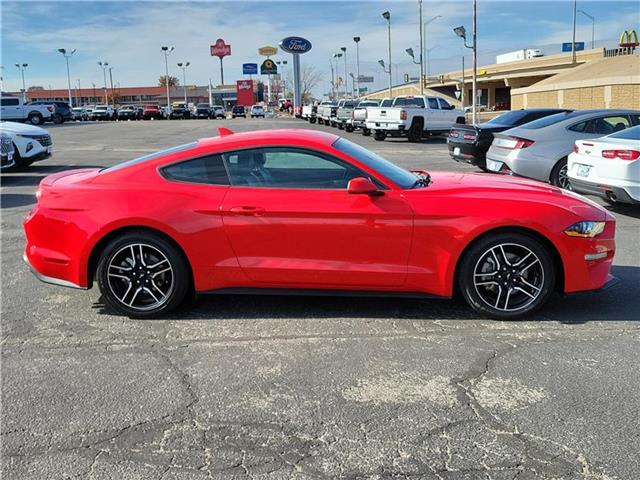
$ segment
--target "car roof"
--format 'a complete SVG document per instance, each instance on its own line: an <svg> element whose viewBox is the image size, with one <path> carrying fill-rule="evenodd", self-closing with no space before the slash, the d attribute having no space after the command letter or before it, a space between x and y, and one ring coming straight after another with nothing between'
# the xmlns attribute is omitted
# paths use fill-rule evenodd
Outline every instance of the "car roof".
<svg viewBox="0 0 640 480"><path fill-rule="evenodd" d="M236 133L213 137L200 139L198 142L198 147L206 147L218 148L233 144L236 148L238 144L246 143L246 147L258 147L262 142L266 145L272 145L281 144L285 145L292 144L312 144L328 146L332 145L339 137L334 134L318 130L296 129L271 129Z"/></svg>

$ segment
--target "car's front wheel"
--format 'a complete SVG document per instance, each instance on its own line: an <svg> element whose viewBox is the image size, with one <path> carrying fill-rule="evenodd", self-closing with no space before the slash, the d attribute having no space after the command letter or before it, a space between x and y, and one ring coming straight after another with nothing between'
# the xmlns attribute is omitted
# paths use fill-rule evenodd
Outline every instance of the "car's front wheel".
<svg viewBox="0 0 640 480"><path fill-rule="evenodd" d="M550 180L552 184L559 187L565 189L570 190L572 189L569 178L568 173L568 169L567 158L563 158L553 168L550 176Z"/></svg>
<svg viewBox="0 0 640 480"><path fill-rule="evenodd" d="M460 290L468 304L477 312L494 318L503 320L521 318L531 314L546 303L554 290L556 274L553 260L548 248L532 236L519 233L497 233L488 235L471 246L462 259L458 271L458 282Z"/></svg>
<svg viewBox="0 0 640 480"><path fill-rule="evenodd" d="M161 236L145 232L131 232L116 238L108 244L101 254L97 270L98 284L106 306L115 312L136 318L146 318L158 316L175 308L183 301L190 287L190 278L189 271L184 254L170 242Z"/></svg>

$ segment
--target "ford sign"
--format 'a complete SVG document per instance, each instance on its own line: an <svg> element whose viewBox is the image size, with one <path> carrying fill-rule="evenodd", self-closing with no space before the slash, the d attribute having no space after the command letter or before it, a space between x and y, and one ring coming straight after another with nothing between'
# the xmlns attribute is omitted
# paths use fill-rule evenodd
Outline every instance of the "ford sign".
<svg viewBox="0 0 640 480"><path fill-rule="evenodd" d="M299 37L285 37L280 43L280 48L286 52L294 54L302 54L307 52L311 50L312 46L311 42L303 38Z"/></svg>

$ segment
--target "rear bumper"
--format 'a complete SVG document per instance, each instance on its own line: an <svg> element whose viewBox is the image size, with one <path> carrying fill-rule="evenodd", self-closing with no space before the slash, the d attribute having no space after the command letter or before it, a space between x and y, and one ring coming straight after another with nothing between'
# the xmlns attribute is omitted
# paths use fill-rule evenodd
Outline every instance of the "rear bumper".
<svg viewBox="0 0 640 480"><path fill-rule="evenodd" d="M634 194L622 187L591 182L570 177L569 180L575 192L594 195L613 201L630 204L640 204L640 197L636 198L632 196Z"/></svg>
<svg viewBox="0 0 640 480"><path fill-rule="evenodd" d="M73 283L67 280L62 279L48 276L41 273L36 270L31 263L27 254L27 250L24 251L23 258L24 261L30 269L33 274L42 282L64 287L85 290L89 288L78 285Z"/></svg>
<svg viewBox="0 0 640 480"><path fill-rule="evenodd" d="M483 168L486 168L486 152L479 152L473 144L463 143L456 143L447 141L449 154L455 161L469 164Z"/></svg>
<svg viewBox="0 0 640 480"><path fill-rule="evenodd" d="M384 122L382 121L378 122L370 121L366 121L366 127L371 130L397 131L405 131L406 127L404 124L397 123L391 122Z"/></svg>

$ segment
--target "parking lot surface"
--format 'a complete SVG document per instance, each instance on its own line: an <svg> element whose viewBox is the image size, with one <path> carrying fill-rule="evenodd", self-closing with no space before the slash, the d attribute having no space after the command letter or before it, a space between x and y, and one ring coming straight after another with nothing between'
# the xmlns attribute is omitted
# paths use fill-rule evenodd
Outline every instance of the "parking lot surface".
<svg viewBox="0 0 640 480"><path fill-rule="evenodd" d="M55 155L23 172L2 174L2 479L272 479L395 478L446 479L640 479L640 328L640 209L607 206L617 217L617 252L613 273L621 282L606 291L556 298L534 318L518 322L498 322L478 317L462 303L405 299L218 296L200 298L187 309L162 320L135 320L111 315L103 309L98 290L74 291L40 283L22 262L24 242L21 222L33 204L36 185L47 174L70 168L111 165L150 152L215 134L219 125L238 131L262 128L328 128L293 119L70 123L49 128L54 140ZM371 137L339 132L403 166L435 170L474 171L449 159L443 139L431 139L415 145L398 138L376 143Z"/></svg>

